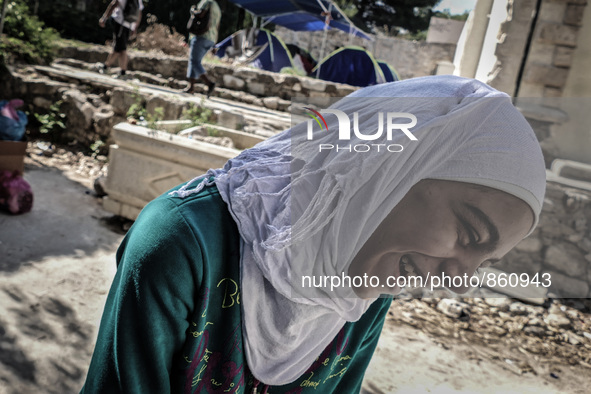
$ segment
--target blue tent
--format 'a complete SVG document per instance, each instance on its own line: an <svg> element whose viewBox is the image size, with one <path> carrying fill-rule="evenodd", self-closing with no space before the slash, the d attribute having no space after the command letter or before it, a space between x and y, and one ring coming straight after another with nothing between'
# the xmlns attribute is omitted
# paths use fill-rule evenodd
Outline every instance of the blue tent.
<svg viewBox="0 0 591 394"><path fill-rule="evenodd" d="M336 5L329 0L230 0L235 4L245 9L254 15L263 18L268 22L283 26L296 31L310 31L323 30L325 25L325 17L321 14L330 12L330 16L329 27L339 29L349 33L369 40L371 38L356 27Z"/></svg>
<svg viewBox="0 0 591 394"><path fill-rule="evenodd" d="M391 65L384 61L377 61L378 64L384 75L386 82L392 82L400 80L400 78L397 72Z"/></svg>
<svg viewBox="0 0 591 394"><path fill-rule="evenodd" d="M370 53L362 47L350 46L337 49L322 60L315 68L312 72L320 79L339 83L343 83L355 86L368 86L386 82L386 79L378 63Z"/></svg>
<svg viewBox="0 0 591 394"><path fill-rule="evenodd" d="M294 67L292 58L290 53L283 41L271 32L264 29L245 29L237 32L226 38L215 46L217 49L216 56L222 58L225 56L237 58L243 62L264 70L276 72L280 72L283 67Z"/></svg>

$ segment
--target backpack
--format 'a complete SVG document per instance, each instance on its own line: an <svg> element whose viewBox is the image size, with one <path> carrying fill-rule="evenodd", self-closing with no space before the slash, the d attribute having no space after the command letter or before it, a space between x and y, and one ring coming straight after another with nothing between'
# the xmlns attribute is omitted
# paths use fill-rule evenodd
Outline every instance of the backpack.
<svg viewBox="0 0 591 394"><path fill-rule="evenodd" d="M139 4L139 0L127 0L125 6L123 10L123 15L124 21L131 23L133 23L137 21L139 17L139 11L140 13Z"/></svg>
<svg viewBox="0 0 591 394"><path fill-rule="evenodd" d="M210 20L210 8L211 4L207 2L207 6L199 13L191 8L191 15L189 20L187 24L187 28L190 33L197 35L201 35L205 33L209 30Z"/></svg>

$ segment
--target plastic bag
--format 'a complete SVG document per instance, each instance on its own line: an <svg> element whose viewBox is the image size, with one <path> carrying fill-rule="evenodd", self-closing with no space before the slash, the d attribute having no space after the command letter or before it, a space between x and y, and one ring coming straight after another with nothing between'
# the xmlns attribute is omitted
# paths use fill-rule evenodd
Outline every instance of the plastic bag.
<svg viewBox="0 0 591 394"><path fill-rule="evenodd" d="M22 100L18 99L14 99L9 101L4 100L0 101L0 140L19 141L23 140L25 134L26 126L28 122L27 116L24 112L15 110L24 104Z"/></svg>
<svg viewBox="0 0 591 394"><path fill-rule="evenodd" d="M22 214L31 211L33 204L33 194L29 183L20 176L17 171L0 170L0 210L8 211L12 214Z"/></svg>

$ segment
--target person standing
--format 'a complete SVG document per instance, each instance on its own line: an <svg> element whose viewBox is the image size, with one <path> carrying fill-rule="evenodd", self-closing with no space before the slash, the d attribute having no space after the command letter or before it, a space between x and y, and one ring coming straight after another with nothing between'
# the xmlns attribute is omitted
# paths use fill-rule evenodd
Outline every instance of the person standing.
<svg viewBox="0 0 591 394"><path fill-rule="evenodd" d="M199 78L208 85L207 97L210 96L215 87L215 83L208 76L202 64L202 60L205 55L214 45L217 41L219 26L221 18L221 10L215 0L201 0L198 5L191 8L191 12L196 15L197 18L204 13L209 13L208 20L208 29L203 33L199 35L190 34L190 48L187 75L189 82L189 87L183 90L188 93L194 93L194 86Z"/></svg>
<svg viewBox="0 0 591 394"><path fill-rule="evenodd" d="M126 74L128 62L127 47L129 38L135 36L142 17L142 11L144 7L142 0L112 0L102 16L99 20L99 25L104 28L108 19L111 17L113 25L113 49L104 63L99 65L99 72L104 73L117 59L120 69L120 77L124 77Z"/></svg>

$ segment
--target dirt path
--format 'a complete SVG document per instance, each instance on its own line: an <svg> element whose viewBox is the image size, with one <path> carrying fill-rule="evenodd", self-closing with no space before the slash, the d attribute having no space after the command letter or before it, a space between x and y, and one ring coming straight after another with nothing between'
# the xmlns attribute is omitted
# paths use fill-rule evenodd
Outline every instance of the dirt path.
<svg viewBox="0 0 591 394"><path fill-rule="evenodd" d="M108 287L114 273L114 254L122 236L101 225L101 219L109 216L100 206L87 187L71 180L56 168L28 165L25 178L32 186L35 198L33 212L20 216L0 215L0 364L0 393L73 393L78 391L84 378L94 344L97 324Z"/></svg>
<svg viewBox="0 0 591 394"><path fill-rule="evenodd" d="M41 393L77 393L83 383L90 358L105 297L115 271L114 254L123 235L107 225L109 214L103 210L91 189L91 181L100 169L92 164L84 165L85 159L78 157L76 163L58 157L48 158L33 155L33 159L27 158L26 179L31 183L35 196L34 210L29 214L13 217L0 213L0 393L14 394ZM467 342L465 336L437 337L429 333L428 327L412 327L399 318L408 312L396 305L385 326L376 355L366 377L364 393L475 393L585 393L591 378L591 369L561 365L522 374L506 361L500 353L492 353L480 344Z"/></svg>
<svg viewBox="0 0 591 394"><path fill-rule="evenodd" d="M552 378L549 373L540 374L528 373L522 374L516 371L514 366L488 352L486 348L479 345L464 343L457 341L438 341L422 331L405 325L398 325L391 321L387 321L376 352L367 372L362 394L409 393L492 393L534 394L569 393L583 394L588 392L589 375L585 368L576 368L564 366L554 367L558 378Z"/></svg>

